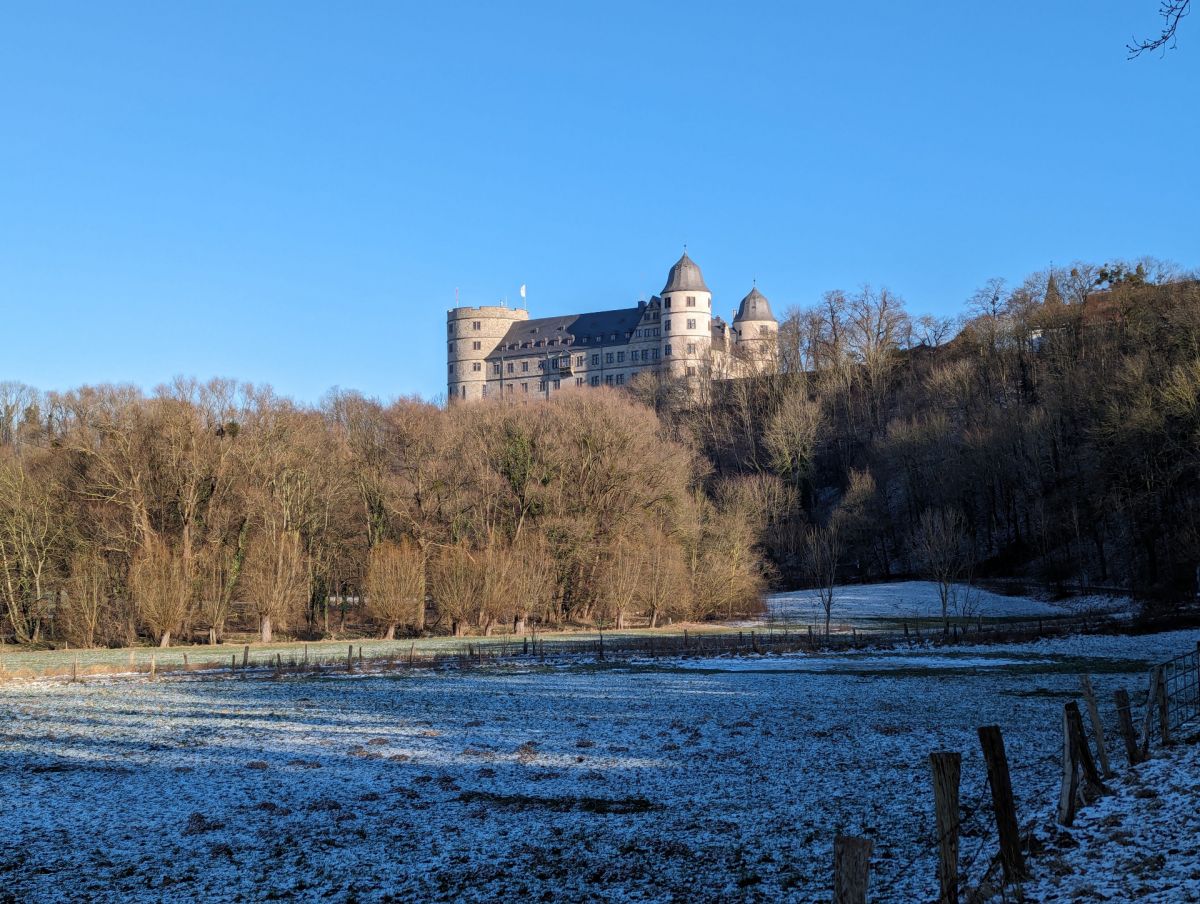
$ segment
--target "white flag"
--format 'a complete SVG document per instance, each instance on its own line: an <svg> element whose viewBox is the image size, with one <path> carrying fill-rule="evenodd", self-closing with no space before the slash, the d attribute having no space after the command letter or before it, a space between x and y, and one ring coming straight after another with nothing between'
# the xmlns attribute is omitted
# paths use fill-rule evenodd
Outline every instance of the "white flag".
<svg viewBox="0 0 1200 904"><path fill-rule="evenodd" d="M519 292L522 299L526 299L526 284L521 284Z"/></svg>

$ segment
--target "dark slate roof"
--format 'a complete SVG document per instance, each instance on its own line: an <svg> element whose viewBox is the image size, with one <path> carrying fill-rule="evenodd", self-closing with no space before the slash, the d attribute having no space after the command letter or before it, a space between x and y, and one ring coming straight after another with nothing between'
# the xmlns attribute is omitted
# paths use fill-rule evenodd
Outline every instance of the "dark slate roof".
<svg viewBox="0 0 1200 904"><path fill-rule="evenodd" d="M678 291L700 291L709 292L699 267L685 252L670 270L666 285L660 294Z"/></svg>
<svg viewBox="0 0 1200 904"><path fill-rule="evenodd" d="M610 311L540 318L514 322L491 357L498 357L503 354L518 354L522 351L531 352L540 347L535 345L536 341L557 339L559 345L569 338L573 338L573 345L584 345L594 347L605 345L622 345L628 342L626 334L633 331L643 319L644 308L637 307ZM522 349L522 343L531 343L528 348ZM517 348L509 350L508 346L516 344ZM548 347L544 344L540 348Z"/></svg>
<svg viewBox="0 0 1200 904"><path fill-rule="evenodd" d="M774 321L775 319L771 311L768 300L758 291L757 287L753 287L750 293L742 299L733 323L744 321Z"/></svg>

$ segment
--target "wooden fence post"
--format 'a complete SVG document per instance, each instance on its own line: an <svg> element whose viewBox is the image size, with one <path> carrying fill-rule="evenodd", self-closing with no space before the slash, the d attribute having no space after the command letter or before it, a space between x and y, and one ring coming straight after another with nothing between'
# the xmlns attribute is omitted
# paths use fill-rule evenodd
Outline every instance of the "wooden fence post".
<svg viewBox="0 0 1200 904"><path fill-rule="evenodd" d="M156 680L156 658L154 654L151 655L149 676L151 680Z"/></svg>
<svg viewBox="0 0 1200 904"><path fill-rule="evenodd" d="M835 837L834 848L834 904L866 904L869 881L870 858L873 848L873 843L870 839L840 835Z"/></svg>
<svg viewBox="0 0 1200 904"><path fill-rule="evenodd" d="M1084 803L1089 803L1110 792L1102 781L1086 740L1078 705L1073 701L1064 705L1064 769L1062 793L1060 797L1059 822L1064 825L1071 826L1081 796Z"/></svg>
<svg viewBox="0 0 1200 904"><path fill-rule="evenodd" d="M961 764L961 754L949 751L938 751L930 754L935 802L935 817L939 855L937 871L940 889L939 904L958 904L959 803Z"/></svg>
<svg viewBox="0 0 1200 904"><path fill-rule="evenodd" d="M353 646L351 643L348 647L347 659L347 663L346 667L348 672L353 672Z"/></svg>
<svg viewBox="0 0 1200 904"><path fill-rule="evenodd" d="M1010 773L1001 731L998 726L983 726L977 730L986 764L1000 846L1001 859L1006 880L1011 883L1017 882L1027 877L1020 841L1018 822L1012 790Z"/></svg>
<svg viewBox="0 0 1200 904"><path fill-rule="evenodd" d="M1114 696L1117 708L1119 729L1124 743L1125 749L1130 766L1138 765L1141 759L1132 718L1131 704L1127 691L1123 688L1115 690Z"/></svg>
<svg viewBox="0 0 1200 904"><path fill-rule="evenodd" d="M1102 772L1104 777L1109 777L1113 775L1109 764L1104 733L1097 702L1089 676L1085 674L1080 676L1081 685L1094 734Z"/></svg>
<svg viewBox="0 0 1200 904"><path fill-rule="evenodd" d="M231 672L236 671L236 654L231 654Z"/></svg>
<svg viewBox="0 0 1200 904"><path fill-rule="evenodd" d="M250 648L248 644L244 646L243 652L242 667L243 669L247 668L249 664L249 652Z"/></svg>
<svg viewBox="0 0 1200 904"><path fill-rule="evenodd" d="M77 653L72 664L72 669L71 682L74 683L78 682L79 657Z"/></svg>
<svg viewBox="0 0 1200 904"><path fill-rule="evenodd" d="M189 658L188 653L184 652L183 655L183 666L185 671L190 670Z"/></svg>
<svg viewBox="0 0 1200 904"><path fill-rule="evenodd" d="M1141 745L1140 759L1145 761L1148 757L1154 710L1159 697L1159 688L1162 681L1163 666L1159 665L1151 670L1150 685L1147 697L1143 726L1143 731Z"/></svg>
<svg viewBox="0 0 1200 904"><path fill-rule="evenodd" d="M1063 771L1058 812L1058 822L1065 826L1072 826L1078 805L1079 773L1066 706L1064 707L1062 723L1063 727Z"/></svg>

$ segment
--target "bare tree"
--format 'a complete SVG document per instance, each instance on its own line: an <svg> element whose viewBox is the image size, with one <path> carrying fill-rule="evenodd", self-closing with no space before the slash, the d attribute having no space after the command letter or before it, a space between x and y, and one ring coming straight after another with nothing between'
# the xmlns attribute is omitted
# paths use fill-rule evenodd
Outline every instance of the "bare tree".
<svg viewBox="0 0 1200 904"><path fill-rule="evenodd" d="M366 613L384 626L384 639L393 640L397 626L406 624L417 630L423 627L424 621L426 564L424 555L416 543L406 538L398 542L384 541L371 549L365 584Z"/></svg>
<svg viewBox="0 0 1200 904"><path fill-rule="evenodd" d="M1128 59L1134 59L1146 52L1157 50L1161 48L1172 49L1176 48L1176 35L1179 24L1190 12L1191 0L1161 0L1159 7L1159 15L1163 21L1159 35L1146 39L1136 39L1127 45Z"/></svg>
<svg viewBox="0 0 1200 904"><path fill-rule="evenodd" d="M926 574L937 583L943 622L943 634L949 636L951 606L955 585L961 578L968 561L966 538L966 522L960 511L953 508L927 509L922 513L914 538L916 548Z"/></svg>
<svg viewBox="0 0 1200 904"><path fill-rule="evenodd" d="M170 646L172 634L182 626L188 615L192 589L184 558L157 535L151 534L146 538L131 567L129 583L141 622L153 632L161 648Z"/></svg>
<svg viewBox="0 0 1200 904"><path fill-rule="evenodd" d="M820 608L824 615L824 633L828 637L831 631L831 617L835 602L836 583L841 553L840 524L834 519L824 526L811 526L806 533L805 571L817 590Z"/></svg>
<svg viewBox="0 0 1200 904"><path fill-rule="evenodd" d="M303 551L300 534L296 531L267 529L251 543L244 570L245 587L254 611L258 618L261 643L272 643L275 628L286 629L300 617L308 600L311 587L308 560Z"/></svg>

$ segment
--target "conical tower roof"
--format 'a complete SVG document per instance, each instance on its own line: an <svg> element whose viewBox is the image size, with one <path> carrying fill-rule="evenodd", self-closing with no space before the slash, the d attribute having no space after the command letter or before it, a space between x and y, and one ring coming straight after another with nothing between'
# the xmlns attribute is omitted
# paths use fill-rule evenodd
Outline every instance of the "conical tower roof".
<svg viewBox="0 0 1200 904"><path fill-rule="evenodd" d="M734 319L734 323L745 321L775 321L768 300L755 286L742 300Z"/></svg>
<svg viewBox="0 0 1200 904"><path fill-rule="evenodd" d="M700 269L696 263L684 252L680 259L673 265L669 273L667 283L660 294L682 291L710 291L705 283Z"/></svg>

